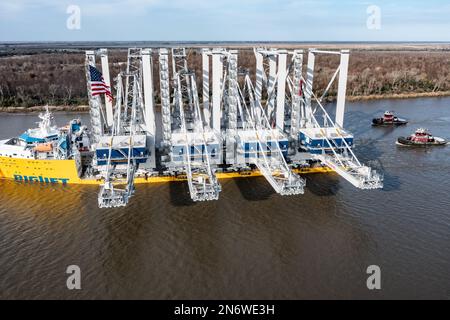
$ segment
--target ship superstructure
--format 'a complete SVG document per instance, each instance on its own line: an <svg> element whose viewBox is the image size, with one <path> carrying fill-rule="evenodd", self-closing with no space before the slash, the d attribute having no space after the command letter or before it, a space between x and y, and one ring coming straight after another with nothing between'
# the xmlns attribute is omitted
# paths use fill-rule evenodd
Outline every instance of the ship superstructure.
<svg viewBox="0 0 450 320"><path fill-rule="evenodd" d="M86 167L89 161L85 160L85 166L82 165L83 158L90 159L91 152L90 149L91 145L87 126L81 124L81 120L77 119L70 121L65 127L57 127L54 123L54 118L47 108L45 113L39 115L40 121L37 128L29 129L18 137L8 139L0 141L0 177L8 178L12 178L19 181L55 183L64 183L72 182L87 172ZM64 165L69 163L73 164L64 172ZM64 174L60 175L62 171Z"/></svg>
<svg viewBox="0 0 450 320"><path fill-rule="evenodd" d="M55 160L59 158L59 142L66 139L68 149L73 150L63 155L61 159L81 158L81 162L77 162L79 177L67 182L95 181L101 185L98 198L99 206L107 208L125 206L135 191L135 183L176 179L186 180L192 201L219 200L221 189L220 178L228 176L262 175L279 195L303 195L306 183L299 173L318 168L330 168L359 189L382 189L382 175L360 162L353 151L354 136L344 128L345 104L349 50L329 51L309 49L306 69L303 62L305 54L303 50L287 50L267 48L254 48L256 70L246 70L239 67L239 51L222 48L205 49L163 48L158 50L129 48L126 69L120 72L111 85L107 49L86 52L86 72L91 121L90 142L85 141L86 129L75 140L73 130L67 133L47 125L46 137L39 144L51 142ZM337 55L340 61L325 91L319 94L313 91L316 55ZM90 81L92 67L100 69L106 85L112 87L114 100L94 94ZM333 118L323 104L324 98L334 82L337 82L337 101ZM201 79L197 79L195 71L190 68L188 54L195 49L202 59ZM155 88L155 78L159 80L159 88ZM28 143L24 136L19 143ZM33 132L29 137L37 137ZM85 151L85 157L79 156ZM0 150L8 149L0 146Z"/></svg>

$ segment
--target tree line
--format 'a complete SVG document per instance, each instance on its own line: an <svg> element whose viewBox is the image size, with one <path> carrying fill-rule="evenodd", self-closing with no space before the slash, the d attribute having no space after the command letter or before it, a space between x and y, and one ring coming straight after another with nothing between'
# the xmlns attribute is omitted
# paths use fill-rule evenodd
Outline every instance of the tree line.
<svg viewBox="0 0 450 320"><path fill-rule="evenodd" d="M87 90L84 65L84 54L80 52L45 52L33 54L19 54L0 57L0 107L28 107L40 105L55 105L74 106L87 104ZM413 95L417 93L450 91L450 53L438 51L371 51L361 50L351 52L349 69L348 88L348 96L355 97L361 97L373 95L386 95L407 93ZM319 56L316 61L315 88L320 93L325 89L339 62L337 56ZM110 51L109 58L112 78L116 77L119 71L126 67L126 50L116 49ZM240 68L248 69L254 79L255 60L252 49L244 49L239 51L238 59ZM194 50L188 50L189 67L195 70L199 88L201 88L201 53ZM154 63L154 75L156 98L158 103L159 89L158 64ZM337 87L333 86L329 92L329 99L335 98Z"/></svg>

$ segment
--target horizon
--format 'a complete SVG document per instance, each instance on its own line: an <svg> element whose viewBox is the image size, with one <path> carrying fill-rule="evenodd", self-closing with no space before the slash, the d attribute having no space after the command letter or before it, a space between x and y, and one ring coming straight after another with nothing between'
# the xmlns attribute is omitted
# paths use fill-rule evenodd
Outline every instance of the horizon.
<svg viewBox="0 0 450 320"><path fill-rule="evenodd" d="M73 41L69 40L40 40L32 41L26 40L20 41L4 41L0 42L1 43L65 43L69 42L76 43L103 42L118 42L122 43L141 42L151 42L160 43L162 42L177 43L181 42L186 43L204 43L213 42L236 43L259 43L263 42L278 43L450 43L450 40L440 41L429 41L425 40L421 41L420 40L414 41L403 41L399 40L393 41L364 41L342 40L337 41L329 40L320 40L298 41L294 40L290 41L262 40L77 40Z"/></svg>
<svg viewBox="0 0 450 320"><path fill-rule="evenodd" d="M82 40L77 41L61 40L56 40L52 41L0 41L0 46L19 45L43 45L45 44L73 46L88 44L117 44L122 45L145 44L181 44L186 45L209 44L224 44L228 45L249 44L265 44L308 45L330 45L334 44L353 45L434 45L450 45L450 41L274 41L242 40L238 41L226 40L222 41L212 40L192 41L186 40L168 40L164 41L160 40L116 40L112 41L102 40L90 40L86 41Z"/></svg>

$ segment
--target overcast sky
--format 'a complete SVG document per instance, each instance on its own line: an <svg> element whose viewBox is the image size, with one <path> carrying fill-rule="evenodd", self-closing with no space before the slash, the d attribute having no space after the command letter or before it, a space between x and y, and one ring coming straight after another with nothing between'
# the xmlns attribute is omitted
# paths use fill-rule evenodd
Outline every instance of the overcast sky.
<svg viewBox="0 0 450 320"><path fill-rule="evenodd" d="M391 0L362 1L358 0L342 0L338 1L324 0L111 0L0 0L0 41L94 41L99 40L110 41L114 40L197 41L450 41L450 0L411 0L407 1ZM67 21L70 15L66 12L70 5L77 5L81 13L80 28L76 30L76 25L71 19L71 30L67 26ZM366 12L371 5L375 5L381 9L380 29L367 27L367 20L371 21L372 11Z"/></svg>

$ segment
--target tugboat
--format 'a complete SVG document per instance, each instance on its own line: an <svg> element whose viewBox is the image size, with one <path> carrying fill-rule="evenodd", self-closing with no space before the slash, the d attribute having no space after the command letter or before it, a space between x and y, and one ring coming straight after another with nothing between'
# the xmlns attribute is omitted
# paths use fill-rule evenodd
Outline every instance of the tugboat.
<svg viewBox="0 0 450 320"><path fill-rule="evenodd" d="M405 125L409 122L407 120L396 117L392 112L388 111L386 111L383 116L382 118L374 118L372 121L372 125L375 126L381 126L400 125Z"/></svg>
<svg viewBox="0 0 450 320"><path fill-rule="evenodd" d="M418 129L417 129L415 133L408 137L399 137L397 141L398 146L399 145L406 146L429 146L444 145L448 142L444 139L439 137L435 137L430 134L426 129L420 128Z"/></svg>

